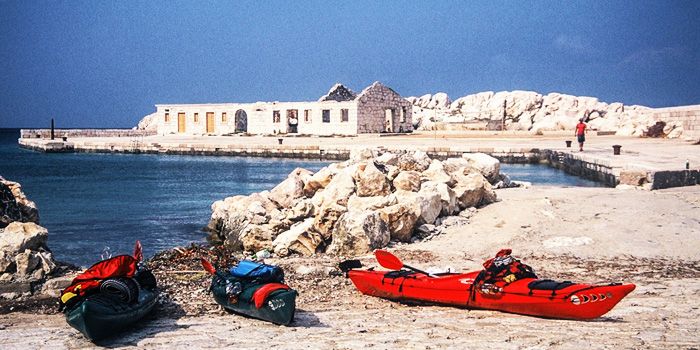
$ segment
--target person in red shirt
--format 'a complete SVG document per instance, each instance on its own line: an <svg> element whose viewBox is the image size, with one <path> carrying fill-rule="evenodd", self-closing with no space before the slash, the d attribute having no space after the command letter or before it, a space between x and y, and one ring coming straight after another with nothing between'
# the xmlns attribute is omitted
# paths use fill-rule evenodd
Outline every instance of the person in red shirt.
<svg viewBox="0 0 700 350"><path fill-rule="evenodd" d="M576 126L575 136L577 137L580 149L580 151L583 151L583 145L585 141L585 137L586 125L584 122L584 118L581 118Z"/></svg>

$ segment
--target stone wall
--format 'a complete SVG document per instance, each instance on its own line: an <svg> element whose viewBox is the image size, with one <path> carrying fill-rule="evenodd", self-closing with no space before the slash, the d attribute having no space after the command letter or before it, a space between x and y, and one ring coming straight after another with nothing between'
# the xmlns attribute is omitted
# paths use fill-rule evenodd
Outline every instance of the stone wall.
<svg viewBox="0 0 700 350"><path fill-rule="evenodd" d="M65 137L69 138L76 137L131 137L156 135L156 132L152 130L115 129L54 129L54 137L58 139ZM20 134L22 138L51 138L51 129L21 129Z"/></svg>
<svg viewBox="0 0 700 350"><path fill-rule="evenodd" d="M406 132L413 131L412 114L412 104L394 91L378 82L375 82L360 93L357 98L358 104L358 115L360 115L358 127L358 133ZM387 124L387 114L391 115L391 122Z"/></svg>
<svg viewBox="0 0 700 350"><path fill-rule="evenodd" d="M654 119L663 121L670 125L681 126L683 130L682 137L698 141L700 141L700 105L692 105L688 106L684 106L665 108L658 108L653 110Z"/></svg>

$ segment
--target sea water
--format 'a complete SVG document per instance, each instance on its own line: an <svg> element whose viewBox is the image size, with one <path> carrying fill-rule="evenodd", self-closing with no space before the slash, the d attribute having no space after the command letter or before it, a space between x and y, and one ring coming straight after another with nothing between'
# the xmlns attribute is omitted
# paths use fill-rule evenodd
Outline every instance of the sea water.
<svg viewBox="0 0 700 350"><path fill-rule="evenodd" d="M18 146L19 129L0 129L0 176L20 183L27 197L36 203L40 217L40 224L49 230L49 246L58 260L86 266L109 254L131 253L135 240L141 240L146 257L158 251L195 242L205 242L206 234L202 230L210 218L212 202L234 195L244 195L271 189L286 178L298 166L315 172L329 163L307 160L213 156L150 155L82 153L43 153L23 149ZM596 184L545 166L502 164L502 171L511 175L512 179L557 186L588 186Z"/></svg>

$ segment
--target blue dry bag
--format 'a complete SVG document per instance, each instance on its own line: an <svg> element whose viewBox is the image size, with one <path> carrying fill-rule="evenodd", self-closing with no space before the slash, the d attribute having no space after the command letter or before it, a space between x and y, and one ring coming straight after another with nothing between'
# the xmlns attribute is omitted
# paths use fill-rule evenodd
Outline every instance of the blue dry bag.
<svg viewBox="0 0 700 350"><path fill-rule="evenodd" d="M241 260L237 266L232 267L229 271L234 277L247 280L254 280L266 283L274 282L283 283L284 278L284 274L281 268L277 266L258 263L250 260Z"/></svg>

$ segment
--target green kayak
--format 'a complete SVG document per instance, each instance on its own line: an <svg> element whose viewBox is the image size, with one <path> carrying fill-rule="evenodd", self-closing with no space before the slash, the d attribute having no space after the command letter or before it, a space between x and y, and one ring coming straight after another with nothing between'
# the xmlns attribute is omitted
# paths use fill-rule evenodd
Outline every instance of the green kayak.
<svg viewBox="0 0 700 350"><path fill-rule="evenodd" d="M281 325L288 325L292 323L296 307L295 303L297 294L295 290L287 288L285 289L276 289L279 284L273 283L264 283L248 282L233 276L227 272L220 271L213 276L211 290L217 303L223 306L226 310L246 316L267 321ZM229 292L232 285L237 285L240 290L235 292L235 296ZM230 288L227 293L227 286Z"/></svg>
<svg viewBox="0 0 700 350"><path fill-rule="evenodd" d="M68 324L75 328L90 340L94 341L114 335L119 331L133 324L142 318L150 312L156 304L157 298L157 294L155 290L142 288L139 293L137 300L131 303L126 303L111 296L103 293L98 293L90 295L74 306L64 311Z"/></svg>

